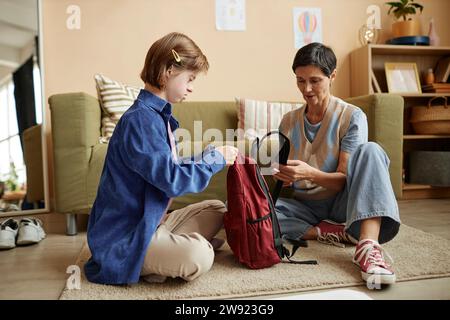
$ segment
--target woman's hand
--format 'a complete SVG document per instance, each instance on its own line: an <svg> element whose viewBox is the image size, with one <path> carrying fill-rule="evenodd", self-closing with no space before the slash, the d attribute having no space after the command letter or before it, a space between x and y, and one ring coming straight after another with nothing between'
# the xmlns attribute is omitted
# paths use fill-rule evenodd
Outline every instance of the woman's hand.
<svg viewBox="0 0 450 320"><path fill-rule="evenodd" d="M336 172L323 172L300 160L288 160L287 165L279 165L279 172L273 175L277 180L281 180L287 183L292 183L301 180L307 180L314 184L321 186L327 189L335 191L336 193L340 191L344 188L346 181L346 165L348 162L349 155L344 152L341 152L339 165Z"/></svg>
<svg viewBox="0 0 450 320"><path fill-rule="evenodd" d="M216 151L220 152L223 156L225 160L226 164L226 166L230 166L233 165L239 152L239 151L236 147L230 146L224 145L226 146L220 146L215 148Z"/></svg>
<svg viewBox="0 0 450 320"><path fill-rule="evenodd" d="M277 181L279 180L281 181L283 180L278 179L276 175L276 174L280 172L278 169L274 168L272 168L272 174L273 178ZM294 184L291 182L284 182L284 180L283 183L282 187L290 187Z"/></svg>
<svg viewBox="0 0 450 320"><path fill-rule="evenodd" d="M279 165L278 174L277 172L274 176L275 179L283 181L286 184L291 184L296 181L301 180L311 180L313 173L317 169L315 169L306 163L302 161L298 160L288 160L286 165Z"/></svg>

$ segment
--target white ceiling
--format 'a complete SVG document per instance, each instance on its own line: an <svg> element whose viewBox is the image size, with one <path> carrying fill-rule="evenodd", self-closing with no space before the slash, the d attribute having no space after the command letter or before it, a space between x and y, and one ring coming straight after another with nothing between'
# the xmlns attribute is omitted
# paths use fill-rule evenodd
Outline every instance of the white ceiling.
<svg viewBox="0 0 450 320"><path fill-rule="evenodd" d="M37 0L0 0L0 80L7 74L15 70L25 59L29 57L28 53L30 46L33 42L38 30L38 17Z"/></svg>
<svg viewBox="0 0 450 320"><path fill-rule="evenodd" d="M26 46L34 37L34 33L28 30L22 29L6 23L0 20L0 45L11 47L16 49L20 49Z"/></svg>

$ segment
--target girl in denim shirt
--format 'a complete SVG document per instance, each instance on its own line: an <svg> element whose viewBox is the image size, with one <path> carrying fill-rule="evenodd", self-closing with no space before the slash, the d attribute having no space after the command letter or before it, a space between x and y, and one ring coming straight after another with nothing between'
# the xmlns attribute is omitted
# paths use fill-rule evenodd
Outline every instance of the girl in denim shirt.
<svg viewBox="0 0 450 320"><path fill-rule="evenodd" d="M188 37L179 33L171 33L156 41L148 51L141 77L145 84L134 103L121 117L110 140L96 198L89 219L87 238L92 255L85 265L85 273L88 281L106 284L120 284L137 283L141 275L146 281L161 282L168 277L180 277L188 281L195 279L210 269L214 259L214 247L222 244L214 237L222 226L222 219L226 209L223 203L216 200L204 201L167 214L172 198L188 193L198 193L206 188L212 176L234 162L237 154L237 148L227 146L205 149L202 159L178 160L173 132L180 126L172 114L172 103L181 102L193 91L193 83L198 73L208 71L208 60L197 45Z"/></svg>

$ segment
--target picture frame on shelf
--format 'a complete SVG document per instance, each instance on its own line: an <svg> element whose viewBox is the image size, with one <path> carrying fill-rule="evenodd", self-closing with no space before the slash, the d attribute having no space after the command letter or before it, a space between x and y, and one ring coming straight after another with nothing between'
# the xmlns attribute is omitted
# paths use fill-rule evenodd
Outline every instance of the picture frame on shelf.
<svg viewBox="0 0 450 320"><path fill-rule="evenodd" d="M416 63L409 63L401 62L403 63L393 62L385 62L385 69L388 91L390 93L406 94L415 93L421 94L422 93L419 75L417 69Z"/></svg>

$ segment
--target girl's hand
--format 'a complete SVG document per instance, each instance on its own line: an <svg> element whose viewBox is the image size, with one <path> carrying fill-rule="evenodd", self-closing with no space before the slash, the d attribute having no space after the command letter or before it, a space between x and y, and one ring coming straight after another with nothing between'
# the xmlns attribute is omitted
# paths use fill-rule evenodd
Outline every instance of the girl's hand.
<svg viewBox="0 0 450 320"><path fill-rule="evenodd" d="M304 162L299 160L288 160L287 165L279 165L279 173L276 173L274 176L276 179L284 181L286 183L292 183L299 180L310 180L315 169Z"/></svg>
<svg viewBox="0 0 450 320"><path fill-rule="evenodd" d="M234 164L235 161L239 151L238 150L236 147L230 146L224 145L226 146L220 146L215 148L216 151L220 152L223 156L225 160L226 164L226 166L230 166Z"/></svg>

